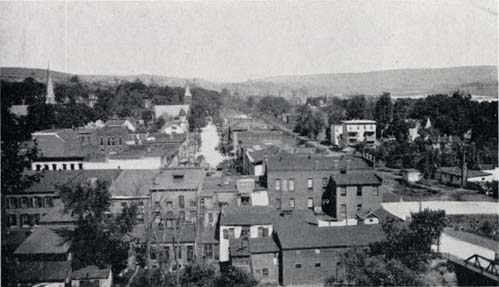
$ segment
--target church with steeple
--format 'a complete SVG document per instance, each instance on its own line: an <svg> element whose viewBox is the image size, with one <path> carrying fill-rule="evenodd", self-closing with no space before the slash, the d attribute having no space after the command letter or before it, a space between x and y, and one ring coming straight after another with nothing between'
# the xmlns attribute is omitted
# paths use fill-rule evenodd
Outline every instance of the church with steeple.
<svg viewBox="0 0 499 287"><path fill-rule="evenodd" d="M48 104L54 104L56 103L55 98L54 88L50 73L50 68L48 65L47 71L46 94L45 99L45 103Z"/></svg>

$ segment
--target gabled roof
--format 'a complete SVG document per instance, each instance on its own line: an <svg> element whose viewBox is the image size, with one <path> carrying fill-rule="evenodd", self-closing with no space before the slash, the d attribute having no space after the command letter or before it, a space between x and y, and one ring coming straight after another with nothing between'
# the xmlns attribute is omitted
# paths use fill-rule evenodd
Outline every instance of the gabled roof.
<svg viewBox="0 0 499 287"><path fill-rule="evenodd" d="M38 173L40 176L38 181L34 183L24 191L18 191L21 193L53 193L58 192L58 188L73 181L78 175L81 171L43 171ZM33 174L31 171L29 174Z"/></svg>
<svg viewBox="0 0 499 287"><path fill-rule="evenodd" d="M151 190L172 190L193 189L197 189L201 187L205 174L204 170L201 168L166 168L168 169L163 169L158 173L153 182Z"/></svg>
<svg viewBox="0 0 499 287"><path fill-rule="evenodd" d="M190 107L189 105L155 105L153 108L156 118L160 118L159 117L164 115L165 114L171 117L176 117L181 115L181 112L183 109L185 113L189 113Z"/></svg>
<svg viewBox="0 0 499 287"><path fill-rule="evenodd" d="M457 167L441 167L440 170L442 173L454 175L459 177L462 175L462 171L461 168ZM484 172L480 170L468 170L468 173L467 178L482 177L491 175L490 173Z"/></svg>
<svg viewBox="0 0 499 287"><path fill-rule="evenodd" d="M48 211L45 215L41 217L40 221L40 225L48 225L52 226L57 225L57 226L64 225L69 225L73 226L77 221L76 217L73 216L71 210L66 210L63 204L58 204L48 210Z"/></svg>
<svg viewBox="0 0 499 287"><path fill-rule="evenodd" d="M39 131L32 133L32 137L36 140L40 153L40 157L44 158L77 157L82 157L83 155L81 148L81 144L80 140L79 135L76 130L68 129L52 129L46 130ZM62 144L63 148L60 148Z"/></svg>
<svg viewBox="0 0 499 287"><path fill-rule="evenodd" d="M58 282L63 283L66 279L70 277L71 269L71 261L30 261L26 262L20 262L16 265L5 264L2 268L3 273L8 273L7 280L12 283L16 282L23 283L43 283Z"/></svg>
<svg viewBox="0 0 499 287"><path fill-rule="evenodd" d="M111 271L111 267L109 266L105 266L99 267L94 265L91 265L87 266L72 272L71 278L72 280L89 279L105 279L109 277Z"/></svg>
<svg viewBox="0 0 499 287"><path fill-rule="evenodd" d="M337 185L343 186L358 185L381 185L382 181L381 180L375 173L371 172L364 172L366 173L335 174L332 176L334 181Z"/></svg>
<svg viewBox="0 0 499 287"><path fill-rule="evenodd" d="M236 256L234 257L243 256L249 256L250 254L273 253L278 252L279 249L273 238L269 237L265 238L246 238L248 241L248 245L243 243L244 238L230 239L229 246L230 256Z"/></svg>
<svg viewBox="0 0 499 287"><path fill-rule="evenodd" d="M72 242L68 239L71 232L69 229L54 229L47 227L39 227L34 229L34 230L22 244L18 247L14 253L16 255L50 254L64 254L68 252Z"/></svg>
<svg viewBox="0 0 499 287"><path fill-rule="evenodd" d="M159 174L160 170L153 169L151 170L124 170L114 181L110 187L109 190L112 198L129 197L141 197L148 196L154 180L155 176Z"/></svg>
<svg viewBox="0 0 499 287"><path fill-rule="evenodd" d="M273 223L273 220L276 215L274 208L267 206L227 206L222 209L222 213L220 219L220 225L232 226L245 225L268 225Z"/></svg>

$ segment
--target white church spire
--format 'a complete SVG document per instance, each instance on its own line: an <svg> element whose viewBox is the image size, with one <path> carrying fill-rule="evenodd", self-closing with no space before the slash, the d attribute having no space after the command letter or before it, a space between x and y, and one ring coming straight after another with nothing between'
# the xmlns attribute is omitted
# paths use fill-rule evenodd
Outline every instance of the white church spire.
<svg viewBox="0 0 499 287"><path fill-rule="evenodd" d="M54 89L52 81L50 74L50 67L48 64L47 73L47 80L46 89L47 87L46 94L45 103L48 104L55 104L55 98Z"/></svg>

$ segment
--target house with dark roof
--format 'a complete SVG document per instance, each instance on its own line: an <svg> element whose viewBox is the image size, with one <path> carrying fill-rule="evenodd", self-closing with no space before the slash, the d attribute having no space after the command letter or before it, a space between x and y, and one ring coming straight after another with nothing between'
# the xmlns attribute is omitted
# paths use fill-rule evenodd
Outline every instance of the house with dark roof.
<svg viewBox="0 0 499 287"><path fill-rule="evenodd" d="M17 264L2 265L2 286L16 287L21 286L54 286L61 287L68 286L71 281L71 261L30 261L26 262L20 262Z"/></svg>
<svg viewBox="0 0 499 287"><path fill-rule="evenodd" d="M323 195L323 210L337 222L342 222L348 225L357 224L357 215L362 210L376 210L381 208L382 196L383 192L381 187L382 181L374 172L364 172L366 173L346 174L335 174L331 176L325 193ZM361 217L363 222L366 217Z"/></svg>
<svg viewBox="0 0 499 287"><path fill-rule="evenodd" d="M268 146L264 145L253 145L253 146L246 148L242 160L243 170L243 174L251 175L260 177L264 176L265 172L265 161L268 157L273 156L280 153L289 153L279 146L273 145Z"/></svg>
<svg viewBox="0 0 499 287"><path fill-rule="evenodd" d="M479 170L469 170L465 164L463 168L455 167L440 167L437 171L437 177L441 183L450 185L461 186L465 186L468 182L472 182L479 183L487 182L488 180L493 174Z"/></svg>
<svg viewBox="0 0 499 287"><path fill-rule="evenodd" d="M361 225L334 227L320 227L314 222L309 220L306 215L307 211L301 211L296 210L289 214L283 213L275 220L275 240L280 250L279 257L279 264L280 272L279 283L282 285L292 285L313 284L322 283L328 277L335 274L339 267L340 257L347 250L354 247L365 247L372 243L380 241L384 239L384 233L380 224L371 225Z"/></svg>
<svg viewBox="0 0 499 287"><path fill-rule="evenodd" d="M362 173L371 169L363 159L349 156L328 156L320 154L311 154L307 155L297 154L280 154L278 155L269 157L266 163L266 173L263 180L267 187L270 199L270 204L278 209L311 209L318 213L322 213L322 196L325 191L329 181L330 176L334 174L353 174Z"/></svg>
<svg viewBox="0 0 499 287"><path fill-rule="evenodd" d="M274 208L266 206L227 206L222 209L220 216L219 225L220 255L219 260L223 262L229 261L229 252L230 240L247 236L250 238L268 238L271 236L273 229L273 219L275 215L275 211Z"/></svg>
<svg viewBox="0 0 499 287"><path fill-rule="evenodd" d="M34 229L31 233L14 252L14 256L20 261L71 261L71 237L72 229L60 228L39 227Z"/></svg>

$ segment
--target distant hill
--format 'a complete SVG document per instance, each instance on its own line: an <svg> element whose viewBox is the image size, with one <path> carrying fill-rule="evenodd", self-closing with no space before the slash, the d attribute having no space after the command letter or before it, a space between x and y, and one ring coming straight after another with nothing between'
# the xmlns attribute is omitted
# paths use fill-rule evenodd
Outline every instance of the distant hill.
<svg viewBox="0 0 499 287"><path fill-rule="evenodd" d="M435 93L445 93L458 89L466 90L472 93L493 97L498 97L497 85L498 73L497 66L474 66L470 67L437 68L433 69L410 69L392 70L358 73L349 73L279 76L247 81L242 83L233 84L231 89L242 95L257 94L268 94L288 96L296 95L300 97L326 95L350 95L355 94L378 95L385 91L395 96L402 96L421 95Z"/></svg>
<svg viewBox="0 0 499 287"><path fill-rule="evenodd" d="M439 93L446 93L458 89L464 90L476 95L491 97L498 97L498 66L471 66L469 67L435 68L431 69L408 69L392 70L358 73L344 73L282 76L265 78L233 83L218 83L205 80L142 74L138 75L77 75L82 80L92 83L106 85L115 84L121 81L132 81L139 79L147 84L155 83L159 85L178 86L184 86L186 82L191 82L200 87L220 91L223 87L242 96L253 95L281 95L287 97L295 95L303 98L309 96L335 95L342 96L357 94L378 95L386 91L398 97ZM39 81L45 81L46 73L45 69L20 68L0 68L0 75L2 80L21 81L30 75ZM52 79L57 82L66 80L75 74L51 71Z"/></svg>

